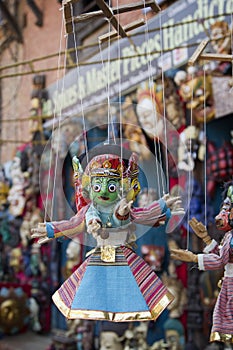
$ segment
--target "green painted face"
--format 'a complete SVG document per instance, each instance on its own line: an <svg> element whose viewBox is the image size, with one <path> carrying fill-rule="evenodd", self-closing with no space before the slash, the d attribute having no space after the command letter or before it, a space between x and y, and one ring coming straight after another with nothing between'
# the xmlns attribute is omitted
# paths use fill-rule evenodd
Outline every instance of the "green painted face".
<svg viewBox="0 0 233 350"><path fill-rule="evenodd" d="M118 199L119 189L120 189L119 182L118 180L109 178L107 177L93 177L91 183L90 198L93 202L94 204L98 204L106 207L110 204L112 204Z"/></svg>

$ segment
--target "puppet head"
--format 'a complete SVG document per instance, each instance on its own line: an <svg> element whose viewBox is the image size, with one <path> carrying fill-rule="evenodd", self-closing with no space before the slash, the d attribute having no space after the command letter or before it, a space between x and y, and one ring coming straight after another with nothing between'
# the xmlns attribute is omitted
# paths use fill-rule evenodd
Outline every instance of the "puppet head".
<svg viewBox="0 0 233 350"><path fill-rule="evenodd" d="M82 189L84 197L90 198L92 202L105 206L115 203L119 198L121 196L130 194L132 200L134 200L140 189L139 183L137 179L138 170L135 155L132 155L129 161L128 168L125 160L121 159L118 155L110 154L96 155L88 164L82 177Z"/></svg>
<svg viewBox="0 0 233 350"><path fill-rule="evenodd" d="M216 22L212 24L210 28L211 30L211 40L212 46L217 53L224 54L229 54L231 51L231 44L230 29L227 22L225 21L216 21Z"/></svg>
<svg viewBox="0 0 233 350"><path fill-rule="evenodd" d="M215 221L217 228L224 231L224 232L232 229L233 227L233 183L232 181L228 183L227 182L226 187L224 193L224 198L219 214L215 217Z"/></svg>

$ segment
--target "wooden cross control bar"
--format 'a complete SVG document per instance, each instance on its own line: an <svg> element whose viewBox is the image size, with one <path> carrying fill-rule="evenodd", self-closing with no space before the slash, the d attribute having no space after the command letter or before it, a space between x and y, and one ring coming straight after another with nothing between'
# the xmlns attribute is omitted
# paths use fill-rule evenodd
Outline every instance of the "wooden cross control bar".
<svg viewBox="0 0 233 350"><path fill-rule="evenodd" d="M188 65L194 65L195 63L198 59L207 60L229 62L233 62L233 55L227 54L209 53L203 53L204 50L209 42L209 39L204 39L199 45L191 57L188 62Z"/></svg>
<svg viewBox="0 0 233 350"><path fill-rule="evenodd" d="M76 23L88 20L94 18L105 18L109 20L109 21L116 31L114 32L109 33L109 37L116 36L116 32L117 32L119 36L123 37L127 37L125 27L122 27L116 17L116 15L123 13L141 9L149 7L157 14L161 10L157 3L153 0L145 0L142 2L138 2L131 4L122 5L116 8L110 8L107 3L103 0L95 0L101 11L96 11L88 13L75 17L72 16L71 9L71 5L79 1L80 0L63 0L63 5L65 21L67 35L68 34L73 32L73 23ZM140 20L132 23L132 29L130 29L130 24L126 25L128 26L127 31L134 29L145 23ZM103 39L102 41L107 40ZM138 22L137 26L136 22Z"/></svg>

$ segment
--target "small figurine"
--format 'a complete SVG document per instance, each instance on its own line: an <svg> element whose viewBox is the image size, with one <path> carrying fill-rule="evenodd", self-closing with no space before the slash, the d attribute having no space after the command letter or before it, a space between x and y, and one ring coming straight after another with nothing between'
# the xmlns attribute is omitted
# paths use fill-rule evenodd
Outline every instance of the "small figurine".
<svg viewBox="0 0 233 350"><path fill-rule="evenodd" d="M204 250L204 254L195 254L190 251L179 249L171 249L171 257L178 260L197 263L199 270L218 270L224 267L224 275L222 282L221 289L214 308L212 327L210 337L210 342L218 341L217 342L233 343L233 322L232 287L232 283L233 273L232 269L233 255L233 241L232 237L233 219L233 182L231 181L226 184L225 183L224 200L219 213L215 218L217 228L224 232L224 236L220 245L208 235L206 227L200 222L193 218L189 222L191 227L197 236L201 238L206 245L207 245Z"/></svg>
<svg viewBox="0 0 233 350"><path fill-rule="evenodd" d="M123 350L123 347L120 338L115 332L111 331L105 331L100 333L100 350Z"/></svg>
<svg viewBox="0 0 233 350"><path fill-rule="evenodd" d="M83 159L83 164L87 163L84 170L76 156L73 161L75 172L76 199L78 211L76 215L69 220L57 222L50 222L39 224L37 228L32 230L32 238L39 238L38 243L47 243L50 239L65 235L73 239L78 233L86 231L97 240L97 247L90 251L86 259L53 295L53 300L62 313L69 319L81 319L104 320L119 322L128 321L155 320L174 298L162 282L141 257L137 256L132 249L131 243L135 241L134 232L135 224L139 223L152 226L163 224L173 214L183 214L183 210L180 206L180 197L172 197L167 194L157 201L152 202L148 207L138 208L132 206L140 189L138 178L138 168L136 155L117 145L104 145L88 152L88 160Z"/></svg>
<svg viewBox="0 0 233 350"><path fill-rule="evenodd" d="M166 321L164 325L165 333L165 339L168 346L169 350L183 350L185 345L184 327L183 326L181 322L177 319L171 318Z"/></svg>
<svg viewBox="0 0 233 350"><path fill-rule="evenodd" d="M7 201L8 199L9 205L9 211L13 216L17 217L22 215L25 207L26 201L25 194L24 196L24 191L27 185L26 173L22 172L20 162L20 158L16 156L13 160L12 163L10 171L11 176L12 180L12 185L9 191Z"/></svg>

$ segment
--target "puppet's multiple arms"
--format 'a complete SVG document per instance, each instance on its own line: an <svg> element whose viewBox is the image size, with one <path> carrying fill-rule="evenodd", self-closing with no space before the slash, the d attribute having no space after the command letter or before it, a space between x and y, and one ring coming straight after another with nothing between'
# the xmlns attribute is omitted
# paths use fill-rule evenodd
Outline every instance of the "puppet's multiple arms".
<svg viewBox="0 0 233 350"><path fill-rule="evenodd" d="M184 215L184 210L181 206L181 201L179 196L175 197L166 194L160 199L153 202L147 207L138 207L140 208L135 207L131 209L130 214L133 222L144 225L153 226L164 224L166 220L170 218L172 214L173 215Z"/></svg>
<svg viewBox="0 0 233 350"><path fill-rule="evenodd" d="M69 220L55 221L53 222L39 223L37 227L31 230L32 235L30 236L33 238L38 239L38 243L41 244L46 243L51 240L54 239L65 236L70 237L70 238L76 235L85 231L85 223L84 218L86 210L86 208L83 208L79 213L74 216Z"/></svg>
<svg viewBox="0 0 233 350"><path fill-rule="evenodd" d="M111 216L112 224L111 228L112 227L119 227L124 225L128 223L129 221L129 214L133 201L127 201L126 198L122 198L116 205ZM93 235L95 239L99 234L103 225L102 221L102 217L103 213L102 214L92 205L91 204L86 214L86 223L87 231L88 233Z"/></svg>

